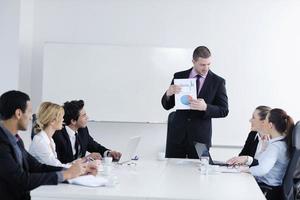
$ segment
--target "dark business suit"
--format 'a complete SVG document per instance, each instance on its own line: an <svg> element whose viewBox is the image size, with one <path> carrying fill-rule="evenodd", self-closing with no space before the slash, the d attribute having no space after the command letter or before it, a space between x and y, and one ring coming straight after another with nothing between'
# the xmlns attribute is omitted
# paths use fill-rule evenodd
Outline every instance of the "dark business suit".
<svg viewBox="0 0 300 200"><path fill-rule="evenodd" d="M65 127L62 128L64 129L55 132L54 136L53 134L53 139L56 145L57 158L63 163L67 163L71 162L75 160L72 150L71 142L69 136ZM101 154L103 156L104 152L108 149L95 141L94 140L90 135L87 127L83 128L78 129L78 133L80 149L80 157L84 157L87 151L92 153L93 152L97 152Z"/></svg>
<svg viewBox="0 0 300 200"><path fill-rule="evenodd" d="M207 111L185 110L177 110L174 117L173 123L171 124L169 137L168 139L171 145L168 145L169 149L166 149L166 157L174 157L181 158L186 156L181 153L179 154L177 150L181 148L180 145L187 150L189 158L196 158L198 157L195 150L193 146L193 141L204 143L209 147L211 146L212 126L211 122L211 118L217 118L226 117L228 114L228 100L226 92L225 84L225 80L209 70L202 88L198 94L196 98L203 98L207 105ZM172 109L175 105L175 96L173 95L167 99L166 92L162 98L161 102L163 107L167 110ZM190 73L192 68L188 70L175 73L171 84L174 84L174 79L184 79L189 78Z"/></svg>
<svg viewBox="0 0 300 200"><path fill-rule="evenodd" d="M17 154L14 149L3 129L0 126L0 192L0 198L4 200L26 200L30 199L30 191L37 187L41 185L54 185L58 183L58 179L57 175L55 171L59 171L63 168L45 165L40 163L25 150L23 142L20 142L19 146L21 151L22 157L22 165L18 162L17 158Z"/></svg>

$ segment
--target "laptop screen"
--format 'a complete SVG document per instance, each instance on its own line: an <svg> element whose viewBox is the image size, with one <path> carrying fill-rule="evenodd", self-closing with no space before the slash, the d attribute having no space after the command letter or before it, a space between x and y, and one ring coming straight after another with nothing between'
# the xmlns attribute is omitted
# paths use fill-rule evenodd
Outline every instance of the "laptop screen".
<svg viewBox="0 0 300 200"><path fill-rule="evenodd" d="M119 161L118 162L119 164L131 161L132 157L135 156L137 147L141 139L141 136L134 136L136 137L131 137L128 142L127 147L124 152L123 152L121 157Z"/></svg>
<svg viewBox="0 0 300 200"><path fill-rule="evenodd" d="M209 164L214 165L227 166L229 165L225 162L217 161L213 161L210 154L206 144L197 142L194 142L194 144L197 154L199 158L199 160L201 156L205 156L209 157Z"/></svg>
<svg viewBox="0 0 300 200"><path fill-rule="evenodd" d="M199 158L202 156L209 156L208 149L206 145L207 144L196 142L194 142L194 144L197 154Z"/></svg>

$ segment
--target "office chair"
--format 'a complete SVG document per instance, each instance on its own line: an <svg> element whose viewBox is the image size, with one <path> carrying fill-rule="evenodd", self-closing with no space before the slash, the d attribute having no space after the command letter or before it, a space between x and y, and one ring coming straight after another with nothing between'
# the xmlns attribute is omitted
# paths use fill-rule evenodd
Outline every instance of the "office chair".
<svg viewBox="0 0 300 200"><path fill-rule="evenodd" d="M295 126L292 133L292 151L290 156L290 160L288 165L286 171L282 184L282 194L280 199L288 200L292 200L299 199L299 194L297 194L297 190L299 193L300 187L300 155L300 121L298 121ZM270 196L270 194L276 192L271 187L260 185L261 189L262 189L265 196ZM298 195L298 199L297 196Z"/></svg>
<svg viewBox="0 0 300 200"><path fill-rule="evenodd" d="M36 114L33 114L32 117L32 123L31 136L31 141L35 135L34 128L36 124L37 117Z"/></svg>
<svg viewBox="0 0 300 200"><path fill-rule="evenodd" d="M292 200L296 199L297 185L299 191L300 169L300 121L298 121L295 126L292 135L292 149L291 158L284 177L282 187L283 185L283 191L284 199L287 200Z"/></svg>
<svg viewBox="0 0 300 200"><path fill-rule="evenodd" d="M295 189L294 187L295 195L295 200L300 200L300 179L299 178L295 180L296 184L295 182Z"/></svg>
<svg viewBox="0 0 300 200"><path fill-rule="evenodd" d="M168 118L167 132L166 143L166 150L165 157L168 158L169 158L169 149L171 130L172 130L171 126L173 125L173 121L176 113L176 111L172 111L174 112L169 113Z"/></svg>

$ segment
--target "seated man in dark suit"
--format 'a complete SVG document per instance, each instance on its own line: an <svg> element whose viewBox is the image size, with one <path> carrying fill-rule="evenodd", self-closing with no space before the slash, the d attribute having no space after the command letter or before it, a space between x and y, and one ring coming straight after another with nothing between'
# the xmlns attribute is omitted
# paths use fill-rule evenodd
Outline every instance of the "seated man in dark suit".
<svg viewBox="0 0 300 200"><path fill-rule="evenodd" d="M56 145L57 158L63 163L69 163L76 159L85 157L87 151L91 153L87 158L89 157L93 159L101 159L102 156L107 157L105 156L111 157L115 160L119 160L121 156L120 152L110 150L95 141L90 135L87 127L88 117L84 108L84 100L75 100L68 102L64 103L64 111L65 109L64 121L65 125L62 130L58 131L53 135L53 139Z"/></svg>
<svg viewBox="0 0 300 200"><path fill-rule="evenodd" d="M25 150L23 142L18 133L19 130L23 131L26 130L32 115L32 109L29 96L23 92L17 91L9 91L0 96L0 117L1 115L0 129L0 198L4 200L25 200L30 199L30 190L34 189L41 185L55 185L67 179L73 178L85 173L85 172L93 172L93 171L84 167L87 166L80 161L77 162L68 169L63 172L61 167L48 166L40 163Z"/></svg>

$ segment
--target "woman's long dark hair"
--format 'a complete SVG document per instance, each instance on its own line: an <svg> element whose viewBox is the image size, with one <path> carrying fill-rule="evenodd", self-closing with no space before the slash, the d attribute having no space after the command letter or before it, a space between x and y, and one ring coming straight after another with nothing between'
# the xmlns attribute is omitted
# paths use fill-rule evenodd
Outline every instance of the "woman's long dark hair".
<svg viewBox="0 0 300 200"><path fill-rule="evenodd" d="M292 134L294 126L294 121L284 110L277 108L270 110L268 117L270 123L271 122L275 127L275 128L280 134L288 136L287 137L287 140L288 150L290 154L292 150Z"/></svg>

